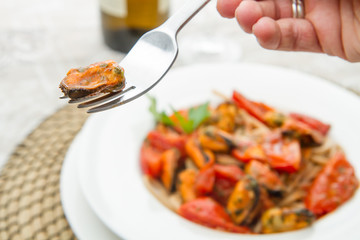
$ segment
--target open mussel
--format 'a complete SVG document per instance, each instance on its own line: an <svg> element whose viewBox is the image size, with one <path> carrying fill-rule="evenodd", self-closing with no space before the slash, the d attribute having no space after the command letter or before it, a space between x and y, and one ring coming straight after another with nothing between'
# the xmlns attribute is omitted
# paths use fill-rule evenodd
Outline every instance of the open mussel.
<svg viewBox="0 0 360 240"><path fill-rule="evenodd" d="M269 209L263 213L261 218L262 230L263 233L271 233L282 232L300 229L306 227L310 226L315 220L315 216L312 212L305 208L298 208L294 209L288 208L280 208L277 207Z"/></svg>
<svg viewBox="0 0 360 240"><path fill-rule="evenodd" d="M250 224L259 211L261 207L259 203L260 195L260 189L258 184L256 180L250 176L246 176L237 182L237 183L227 202L227 209L233 221L237 224Z"/></svg>

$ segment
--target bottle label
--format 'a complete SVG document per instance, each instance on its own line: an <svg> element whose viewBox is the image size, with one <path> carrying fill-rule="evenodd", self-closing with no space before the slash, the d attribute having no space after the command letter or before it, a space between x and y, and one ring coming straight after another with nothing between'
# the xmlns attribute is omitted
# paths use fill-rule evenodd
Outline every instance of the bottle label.
<svg viewBox="0 0 360 240"><path fill-rule="evenodd" d="M158 12L161 14L163 14L167 12L169 8L169 0L158 0Z"/></svg>
<svg viewBox="0 0 360 240"><path fill-rule="evenodd" d="M127 0L99 0L101 10L106 13L112 16L117 17L123 18L127 16Z"/></svg>

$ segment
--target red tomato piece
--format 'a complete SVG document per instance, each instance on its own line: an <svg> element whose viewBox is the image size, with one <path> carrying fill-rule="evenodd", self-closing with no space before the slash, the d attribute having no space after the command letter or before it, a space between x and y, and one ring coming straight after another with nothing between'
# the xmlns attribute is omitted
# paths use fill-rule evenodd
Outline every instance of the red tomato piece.
<svg viewBox="0 0 360 240"><path fill-rule="evenodd" d="M209 168L205 168L201 169L197 176L196 175L194 187L197 196L203 196L211 192L212 192L215 180L215 173L213 168L211 167Z"/></svg>
<svg viewBox="0 0 360 240"><path fill-rule="evenodd" d="M266 161L266 156L264 151L260 145L253 145L255 146L250 146L244 149L244 150L236 148L231 151L231 155L235 158L241 162L246 163L247 163L251 160L254 159L262 161Z"/></svg>
<svg viewBox="0 0 360 240"><path fill-rule="evenodd" d="M281 130L275 129L277 130L274 130L270 132L265 135L263 141L269 143L275 143L281 141L283 141L283 138Z"/></svg>
<svg viewBox="0 0 360 240"><path fill-rule="evenodd" d="M290 133L292 132L296 138L300 141L302 145L306 147L307 146L313 147L314 146L319 146L324 142L325 138L323 134L318 131L311 128L307 125L304 123L290 117L284 123L281 128L284 132L288 132Z"/></svg>
<svg viewBox="0 0 360 240"><path fill-rule="evenodd" d="M305 199L305 203L306 207L316 215L320 216L332 211L340 205L352 197L358 187L359 183L355 175L354 169L351 165L346 159L344 153L337 153L332 157L315 179L308 191L308 193Z"/></svg>
<svg viewBox="0 0 360 240"><path fill-rule="evenodd" d="M274 108L271 107L261 102L256 102L252 101L253 103L253 104L257 105L257 106L265 111L275 111Z"/></svg>
<svg viewBox="0 0 360 240"><path fill-rule="evenodd" d="M183 156L185 153L185 144L187 139L187 135L182 135L174 131L166 130L162 131L158 130L153 130L148 133L147 138L151 145L158 149L163 151L166 150L173 148L177 148Z"/></svg>
<svg viewBox="0 0 360 240"><path fill-rule="evenodd" d="M295 172L299 169L301 161L301 149L299 141L293 140L289 142L285 142L281 140L275 142L265 142L263 145L264 152L267 157L267 161L272 168L277 170L284 171L290 173Z"/></svg>
<svg viewBox="0 0 360 240"><path fill-rule="evenodd" d="M226 206L228 200L235 187L236 183L233 182L223 178L216 178L215 181L212 193L210 195L211 197L221 204L221 205Z"/></svg>
<svg viewBox="0 0 360 240"><path fill-rule="evenodd" d="M243 109L249 113L251 115L260 121L264 123L265 123L265 114L270 111L274 110L270 107L262 103L259 103L251 101L244 97L243 95L236 91L234 91L232 97L233 100L238 107Z"/></svg>
<svg viewBox="0 0 360 240"><path fill-rule="evenodd" d="M216 178L221 178L226 179L235 183L241 179L244 175L244 173L242 170L242 169L235 165L227 165L215 164L214 166L215 174Z"/></svg>
<svg viewBox="0 0 360 240"><path fill-rule="evenodd" d="M296 113L291 113L289 116L294 119L300 122L301 122L310 128L319 132L323 135L326 136L330 128L330 124L326 124L316 119L302 114Z"/></svg>
<svg viewBox="0 0 360 240"><path fill-rule="evenodd" d="M236 184L244 175L244 173L238 166L232 165L223 165L217 164L215 165L214 166L215 172L215 176L216 176L213 188L213 192L211 193L211 197L212 197L217 201L223 205L225 206L229 197L233 191Z"/></svg>
<svg viewBox="0 0 360 240"><path fill-rule="evenodd" d="M140 155L140 161L142 172L147 175L153 178L156 178L160 176L162 170L162 166L161 155L163 153L146 142L144 142L141 148Z"/></svg>
<svg viewBox="0 0 360 240"><path fill-rule="evenodd" d="M193 222L212 228L219 229L231 232L242 233L251 233L250 229L246 227L242 226L238 226L234 224L229 216L221 205L212 199L208 197L201 197L194 200L185 203L181 205L178 211L181 216Z"/></svg>
<svg viewBox="0 0 360 240"><path fill-rule="evenodd" d="M284 187L284 186L278 174L269 167L268 165L261 162L255 160L251 160L245 167L245 171L248 175L252 176L255 180L262 185L267 189L274 192L282 191Z"/></svg>

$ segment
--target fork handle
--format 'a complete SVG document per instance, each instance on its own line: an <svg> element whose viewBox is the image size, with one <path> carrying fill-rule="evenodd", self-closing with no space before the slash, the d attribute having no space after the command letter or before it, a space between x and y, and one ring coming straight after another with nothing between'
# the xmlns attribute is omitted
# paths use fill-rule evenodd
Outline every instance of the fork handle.
<svg viewBox="0 0 360 240"><path fill-rule="evenodd" d="M161 28L164 28L169 30L177 34L187 22L193 18L207 3L211 1L212 0L188 0L183 6L170 17L167 21L162 24Z"/></svg>

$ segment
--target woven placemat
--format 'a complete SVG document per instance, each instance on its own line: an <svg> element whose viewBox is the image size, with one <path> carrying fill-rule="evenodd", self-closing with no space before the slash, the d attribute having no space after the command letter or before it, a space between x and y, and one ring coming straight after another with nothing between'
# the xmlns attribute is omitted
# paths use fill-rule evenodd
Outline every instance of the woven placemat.
<svg viewBox="0 0 360 240"><path fill-rule="evenodd" d="M72 106L66 106L58 111L43 122L17 147L10 157L0 174L0 240L31 240L76 239L64 215L60 199L60 173L64 157L70 144L75 136L81 128L88 115Z"/></svg>

